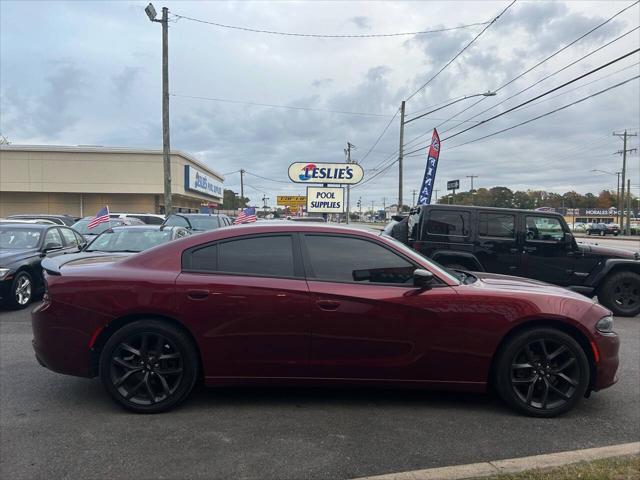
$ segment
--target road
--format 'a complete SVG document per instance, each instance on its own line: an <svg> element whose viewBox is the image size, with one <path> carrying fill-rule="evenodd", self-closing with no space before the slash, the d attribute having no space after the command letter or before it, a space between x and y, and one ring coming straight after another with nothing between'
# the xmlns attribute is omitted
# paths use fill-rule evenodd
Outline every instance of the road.
<svg viewBox="0 0 640 480"><path fill-rule="evenodd" d="M103 391L99 381L63 376L39 367L32 353L29 311L14 312L0 311L0 478L22 479L77 478L87 479L122 478L229 478L272 479L297 478L322 479L346 478L615 444L640 440L640 318L617 318L617 329L622 339L620 382L610 389L595 394L566 416L550 420L527 418L511 412L493 396L398 390L298 389L282 388L212 389L199 392L182 407L171 413L150 416L128 414L113 404Z"/></svg>
<svg viewBox="0 0 640 480"><path fill-rule="evenodd" d="M640 251L640 238L626 237L628 238L604 237L595 237L582 236L576 237L576 241L581 243L594 244L611 247L620 248L633 251Z"/></svg>

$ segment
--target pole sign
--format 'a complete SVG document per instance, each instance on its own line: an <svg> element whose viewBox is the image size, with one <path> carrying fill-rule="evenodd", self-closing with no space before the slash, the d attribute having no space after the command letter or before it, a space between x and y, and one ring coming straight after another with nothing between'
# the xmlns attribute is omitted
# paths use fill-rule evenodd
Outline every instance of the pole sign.
<svg viewBox="0 0 640 480"><path fill-rule="evenodd" d="M344 213L344 189L340 187L307 187L307 213Z"/></svg>
<svg viewBox="0 0 640 480"><path fill-rule="evenodd" d="M277 205L280 206L291 207L289 208L297 209L301 206L305 206L307 202L307 196L277 196Z"/></svg>
<svg viewBox="0 0 640 480"><path fill-rule="evenodd" d="M460 185L460 181L458 180L447 181L447 190L458 190Z"/></svg>
<svg viewBox="0 0 640 480"><path fill-rule="evenodd" d="M354 185L363 180L364 172L360 165L352 163L314 163L296 162L289 165L288 174L290 180L296 183L312 183L335 184L343 184Z"/></svg>

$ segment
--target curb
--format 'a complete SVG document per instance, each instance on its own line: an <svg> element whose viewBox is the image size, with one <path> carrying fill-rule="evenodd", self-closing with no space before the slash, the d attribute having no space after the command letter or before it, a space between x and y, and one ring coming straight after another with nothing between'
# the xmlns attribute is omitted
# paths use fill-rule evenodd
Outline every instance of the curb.
<svg viewBox="0 0 640 480"><path fill-rule="evenodd" d="M640 442L633 442L624 444L533 456L461 465L410 471L358 478L358 480L458 480L504 474L515 473L535 469L543 469L562 466L580 462L597 460L606 458L640 454Z"/></svg>

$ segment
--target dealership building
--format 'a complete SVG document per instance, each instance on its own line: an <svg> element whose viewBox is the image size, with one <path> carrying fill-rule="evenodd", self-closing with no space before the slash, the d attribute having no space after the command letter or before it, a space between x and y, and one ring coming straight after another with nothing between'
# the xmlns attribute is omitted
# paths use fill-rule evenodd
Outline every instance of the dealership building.
<svg viewBox="0 0 640 480"><path fill-rule="evenodd" d="M163 159L162 150L133 149L90 146L44 146L0 145L0 217L21 213L56 214L67 214L80 217L93 215L106 204L112 212L164 213ZM174 211L187 212L196 212L221 206L223 197L223 176L184 152L171 151L172 200Z"/></svg>

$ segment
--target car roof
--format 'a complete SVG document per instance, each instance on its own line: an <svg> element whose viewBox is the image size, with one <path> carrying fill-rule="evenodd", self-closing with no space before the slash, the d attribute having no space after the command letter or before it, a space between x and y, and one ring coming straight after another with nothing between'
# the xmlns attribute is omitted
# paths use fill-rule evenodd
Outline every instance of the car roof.
<svg viewBox="0 0 640 480"><path fill-rule="evenodd" d="M143 231L156 230L167 231L171 231L177 229L182 229L187 230L183 227L179 226L171 226L153 225L149 224L141 225L135 224L137 225L121 225L113 227L105 231L107 232L110 230L115 231L119 231L124 230L128 231L132 230Z"/></svg>
<svg viewBox="0 0 640 480"><path fill-rule="evenodd" d="M38 218L75 218L70 215L66 214L13 214L8 217L9 218L25 218L29 217Z"/></svg>
<svg viewBox="0 0 640 480"><path fill-rule="evenodd" d="M528 213L540 215L562 216L560 213L556 212L543 211L527 209L504 208L500 207L473 206L469 205L459 205L437 204L433 204L431 205L424 205L419 207L423 210L437 208L461 210L460 209L492 211L496 211L508 213Z"/></svg>
<svg viewBox="0 0 640 480"><path fill-rule="evenodd" d="M0 220L0 227L5 226L13 228L22 229L39 229L43 230L48 228L57 227L63 227L60 225L51 224L33 223L24 223L2 222Z"/></svg>
<svg viewBox="0 0 640 480"><path fill-rule="evenodd" d="M187 217L209 217L222 216L226 216L225 214L221 214L219 213L215 214L201 213L186 213L176 212L178 213L174 213L171 215L175 215Z"/></svg>

